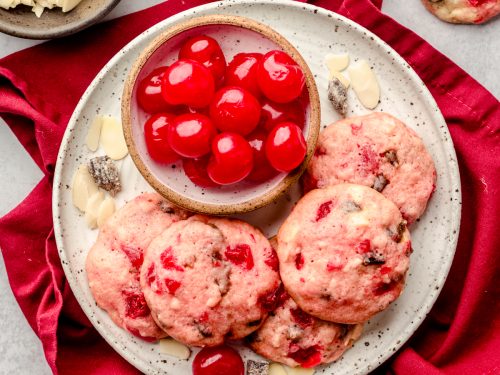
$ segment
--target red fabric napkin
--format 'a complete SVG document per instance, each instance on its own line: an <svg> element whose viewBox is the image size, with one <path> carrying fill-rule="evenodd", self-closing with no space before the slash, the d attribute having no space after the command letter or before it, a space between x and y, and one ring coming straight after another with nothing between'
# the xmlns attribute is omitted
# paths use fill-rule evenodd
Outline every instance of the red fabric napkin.
<svg viewBox="0 0 500 375"><path fill-rule="evenodd" d="M51 209L51 185L57 152L68 120L84 90L102 67L119 49L145 29L175 13L207 2L194 0L172 1L96 26L75 36L42 44L0 59L0 113L46 176L19 206L0 220L0 244L12 289L29 323L42 342L48 364L55 374L138 374L136 370L111 349L97 333L82 312L67 283L58 257L53 235ZM500 237L500 190L500 108L498 100L457 66L419 37L379 11L381 0L319 0L312 3L347 16L377 34L399 52L427 84L445 117L454 141L460 166L463 196L462 219L458 248L448 280L435 306L424 323L408 343L376 372L407 374L471 373L492 374L500 372L500 323L499 318L500 282L498 274Z"/></svg>

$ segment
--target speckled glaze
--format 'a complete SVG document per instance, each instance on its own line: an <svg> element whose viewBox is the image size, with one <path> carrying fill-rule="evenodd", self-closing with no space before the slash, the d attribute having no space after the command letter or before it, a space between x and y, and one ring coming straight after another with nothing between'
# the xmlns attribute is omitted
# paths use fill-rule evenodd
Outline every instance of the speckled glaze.
<svg viewBox="0 0 500 375"><path fill-rule="evenodd" d="M45 9L40 19L31 11L31 7L19 5L15 8L7 10L0 8L0 31L15 36L30 39L48 39L57 38L72 34L77 32L92 25L104 17L118 4L120 0L83 0L70 12L62 13L61 8Z"/></svg>
<svg viewBox="0 0 500 375"><path fill-rule="evenodd" d="M274 201L298 179L305 169L315 149L320 127L320 102L313 74L300 54L289 41L269 27L248 18L223 15L211 15L188 20L164 30L140 55L133 65L126 81L122 98L122 119L126 143L133 160L140 172L153 188L166 198L186 209L216 215L223 215L250 212ZM301 164L288 174L282 172L270 180L258 184L245 181L230 185L212 188L203 188L193 183L185 174L180 161L169 167L155 162L148 154L145 141L143 127L149 115L139 108L136 97L137 83L146 77L151 71L159 66L168 66L178 59L178 52L182 44L188 38L200 34L209 35L219 42L227 60L231 61L234 55L243 52L257 52L264 53L276 49L285 51L299 64L305 76L307 94L303 96L306 116L306 123L303 131L307 144L306 156Z"/></svg>
<svg viewBox="0 0 500 375"><path fill-rule="evenodd" d="M328 72L323 63L325 54L349 52L352 60L367 59L376 72L381 88L381 102L375 110L388 112L399 118L418 133L435 161L437 172L437 190L430 201L426 213L411 227L414 251L404 293L387 310L378 314L367 323L363 334L356 344L335 363L317 368L316 374L365 374L374 369L400 348L422 322L438 295L446 278L453 258L459 231L461 197L458 169L452 142L444 120L428 90L407 63L378 38L358 25L334 13L299 2L245 0L209 4L177 15L162 22L145 32L115 56L98 75L82 98L68 126L59 155L54 182L53 203L55 234L61 260L69 283L82 308L102 336L127 360L146 374L190 374L193 356L186 362L161 353L158 345L142 342L114 325L108 316L96 306L90 293L84 268L86 255L98 232L87 229L84 218L71 203L71 179L76 166L92 157L83 141L95 113L120 115L120 96L131 64L139 54L162 30L189 17L211 14L232 14L246 16L269 25L293 43L307 62L315 76L321 102L322 124L326 125L340 118L328 101L326 92ZM273 235L299 196L297 186L293 186L279 201L247 214L237 216L261 228L269 236ZM124 190L117 195L117 207L141 192L152 190L138 172L131 159L127 157L119 163ZM348 116L369 113L357 100L354 93L349 91ZM247 349L239 347L243 359L263 359ZM104 154L101 149L95 155Z"/></svg>

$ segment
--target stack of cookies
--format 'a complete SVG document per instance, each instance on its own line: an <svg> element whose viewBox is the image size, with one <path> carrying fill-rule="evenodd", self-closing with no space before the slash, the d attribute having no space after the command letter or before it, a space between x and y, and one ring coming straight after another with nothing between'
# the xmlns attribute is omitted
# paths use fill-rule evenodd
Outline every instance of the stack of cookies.
<svg viewBox="0 0 500 375"><path fill-rule="evenodd" d="M421 216L435 188L436 174L433 162L419 137L400 121L387 114L375 113L370 115L342 120L326 128L320 136L316 152L303 179L305 194L282 225L273 244L257 229L239 220L193 215L172 205L156 194L143 194L127 204L105 224L87 258L87 270L90 287L99 306L107 311L115 323L143 339L156 340L168 335L187 345L214 346L229 340L243 339L253 350L269 359L292 366L312 367L337 360L361 334L363 323L385 308L402 293L412 250L408 226Z"/></svg>

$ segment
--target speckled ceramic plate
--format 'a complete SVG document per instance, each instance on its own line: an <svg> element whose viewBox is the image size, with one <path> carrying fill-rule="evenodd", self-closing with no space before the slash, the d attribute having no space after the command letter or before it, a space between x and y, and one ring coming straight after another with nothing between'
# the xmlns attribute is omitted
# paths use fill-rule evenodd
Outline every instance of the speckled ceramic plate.
<svg viewBox="0 0 500 375"><path fill-rule="evenodd" d="M60 150L54 183L53 206L55 233L60 256L68 281L81 306L99 332L126 359L146 374L190 374L193 356L187 361L179 360L160 352L159 345L143 342L114 325L107 315L97 307L90 292L84 267L86 255L98 232L87 229L84 218L72 204L70 186L73 173L78 165L92 157L83 143L91 121L97 112L120 117L120 95L129 68L140 52L161 30L188 17L220 13L242 15L267 24L289 39L298 49L314 73L321 98L322 121L325 125L339 118L327 100L326 90L328 73L323 63L326 54L348 52L352 60L367 59L375 71L380 83L382 95L380 103L376 110L388 112L401 119L421 136L435 162L438 173L437 188L423 217L411 227L414 251L404 293L389 309L377 315L367 323L362 337L343 357L333 364L317 368L316 374L361 374L371 371L393 354L414 332L430 310L444 283L452 261L458 236L461 198L459 176L454 148L444 120L428 90L407 63L375 35L349 20L334 13L309 5L284 0L268 1L247 0L212 3L169 18L139 36L115 56L102 70L83 96L71 119ZM269 235L273 235L299 195L296 189L292 189L279 202L245 215L244 219L260 227ZM129 156L120 163L124 191L117 196L118 206L143 191L153 190L142 179ZM358 115L370 112L362 107L351 91L349 95L349 115ZM248 349L239 347L243 359L260 358Z"/></svg>
<svg viewBox="0 0 500 375"><path fill-rule="evenodd" d="M83 0L74 9L69 12L63 13L60 8L46 9L40 18L36 17L29 6L19 5L15 8L7 10L0 8L0 31L14 36L31 39L49 39L61 37L75 33L94 24L104 17L118 4L120 0Z"/></svg>

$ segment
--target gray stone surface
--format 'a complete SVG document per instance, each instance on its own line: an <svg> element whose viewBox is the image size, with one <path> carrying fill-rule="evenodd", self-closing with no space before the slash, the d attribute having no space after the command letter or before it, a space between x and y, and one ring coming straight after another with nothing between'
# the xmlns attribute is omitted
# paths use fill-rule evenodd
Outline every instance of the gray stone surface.
<svg viewBox="0 0 500 375"><path fill-rule="evenodd" d="M500 30L500 17L482 26L449 25L438 20L425 11L419 0L409 0L402 6L402 0L385 0L383 10L402 24L416 32L457 63L491 91L498 98L500 94L500 82L498 75L498 65L500 61L500 41L498 37ZM44 358L40 343L24 318L9 287L3 259L0 264L0 333L0 375L6 374L26 375L31 374L43 375L51 373ZM20 202L32 189L43 175L15 139L4 123L0 119L0 216L6 213ZM38 43L0 34L0 58L11 53ZM143 0L139 1L122 1L119 5L107 18L117 17L161 2L161 0Z"/></svg>
<svg viewBox="0 0 500 375"><path fill-rule="evenodd" d="M400 23L418 34L437 49L443 53L460 66L498 98L500 98L500 81L499 77L500 51L500 16L482 25L455 25L441 21L425 10L420 0L408 0L404 1L398 0L384 0L382 10Z"/></svg>

